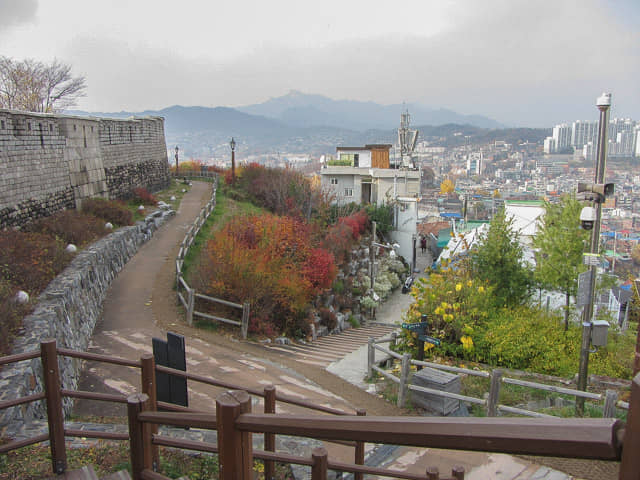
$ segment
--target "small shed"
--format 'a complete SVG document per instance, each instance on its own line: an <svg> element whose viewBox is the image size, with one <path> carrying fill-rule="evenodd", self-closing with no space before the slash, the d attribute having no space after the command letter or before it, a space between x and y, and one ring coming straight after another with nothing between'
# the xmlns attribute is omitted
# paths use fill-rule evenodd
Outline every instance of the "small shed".
<svg viewBox="0 0 640 480"><path fill-rule="evenodd" d="M460 394L461 386L460 376L458 375L435 369L426 367L414 374L411 380L412 385L453 393ZM445 397L433 394L412 390L411 397L413 404L430 411L443 416L448 415L458 409L460 401L455 399Z"/></svg>

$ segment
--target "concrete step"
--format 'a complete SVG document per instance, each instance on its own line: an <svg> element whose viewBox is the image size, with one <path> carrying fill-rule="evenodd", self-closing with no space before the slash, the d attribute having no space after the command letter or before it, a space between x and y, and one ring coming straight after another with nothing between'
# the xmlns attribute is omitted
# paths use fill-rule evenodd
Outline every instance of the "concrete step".
<svg viewBox="0 0 640 480"><path fill-rule="evenodd" d="M398 328L392 325L373 324L354 329L350 329L337 334L321 337L315 341L310 343L301 343L293 342L289 345L271 344L266 347L277 352L293 356L302 363L325 367L343 358L347 355L357 350L368 343L369 338L373 337L377 339L388 336L392 332Z"/></svg>

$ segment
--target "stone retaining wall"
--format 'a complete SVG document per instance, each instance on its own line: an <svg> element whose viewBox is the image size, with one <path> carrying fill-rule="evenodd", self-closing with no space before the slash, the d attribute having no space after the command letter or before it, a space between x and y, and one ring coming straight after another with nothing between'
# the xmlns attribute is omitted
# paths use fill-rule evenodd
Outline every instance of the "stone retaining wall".
<svg viewBox="0 0 640 480"><path fill-rule="evenodd" d="M110 119L24 112L0 109L0 228L23 225L34 219L50 215L62 209L78 207L84 198L99 196L110 198L128 198L135 187L144 187L153 192L166 187L170 180L164 131L164 118L152 117L124 119Z"/></svg>
<svg viewBox="0 0 640 480"><path fill-rule="evenodd" d="M80 252L67 268L51 282L42 294L34 312L24 320L22 331L14 343L13 354L37 350L41 341L52 338L56 339L58 346L81 351L86 350L95 325L102 312L102 304L113 279L135 253L174 212L159 210L133 226L119 229ZM37 359L4 366L0 372L0 401L26 396L42 391L41 374L41 360ZM46 408L43 400L0 411L0 435L10 436L34 419L44 418ZM81 361L65 357L59 357L63 389L76 390L80 373ZM69 413L72 406L71 399L65 399L65 414Z"/></svg>

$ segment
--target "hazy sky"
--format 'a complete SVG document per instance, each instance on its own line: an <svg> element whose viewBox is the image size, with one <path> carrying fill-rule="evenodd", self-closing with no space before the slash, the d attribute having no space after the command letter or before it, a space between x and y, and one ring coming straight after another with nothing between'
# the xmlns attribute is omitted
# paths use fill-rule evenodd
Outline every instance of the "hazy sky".
<svg viewBox="0 0 640 480"><path fill-rule="evenodd" d="M75 74L87 77L87 95L77 107L92 111L105 111L158 109L172 105L236 106L262 102L294 89L335 98L387 103L418 102L433 108L444 107L466 114L484 114L504 123L528 126L550 126L556 122L598 118L594 100L605 90L613 93L612 115L640 119L640 0L412 0L401 2L370 0L241 0L226 1L167 0L0 0L0 55L49 61L55 57L72 65Z"/></svg>

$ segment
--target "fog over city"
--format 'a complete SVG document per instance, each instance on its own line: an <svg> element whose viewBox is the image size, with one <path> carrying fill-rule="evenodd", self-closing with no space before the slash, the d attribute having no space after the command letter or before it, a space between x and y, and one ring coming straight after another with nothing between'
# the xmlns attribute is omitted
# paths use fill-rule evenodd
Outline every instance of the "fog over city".
<svg viewBox="0 0 640 480"><path fill-rule="evenodd" d="M139 111L175 105L240 106L263 102L293 89L334 98L386 103L417 102L432 108L448 108L463 114L483 114L507 125L540 127L577 119L596 120L595 98L603 91L613 92L612 116L640 118L640 96L637 88L640 69L640 5L637 1L561 0L406 1L401 3L375 0L304 2L290 0L217 2L199 1L171 2L163 0L88 2L73 0L0 0L0 54L19 59L30 58L46 61L56 58L73 66L73 74L86 76L88 89L77 108L90 111Z"/></svg>

